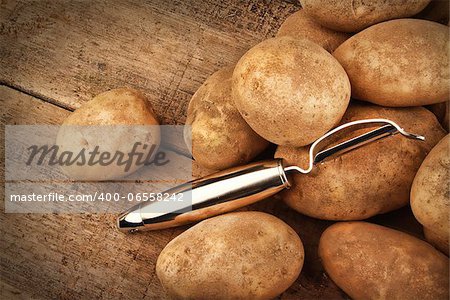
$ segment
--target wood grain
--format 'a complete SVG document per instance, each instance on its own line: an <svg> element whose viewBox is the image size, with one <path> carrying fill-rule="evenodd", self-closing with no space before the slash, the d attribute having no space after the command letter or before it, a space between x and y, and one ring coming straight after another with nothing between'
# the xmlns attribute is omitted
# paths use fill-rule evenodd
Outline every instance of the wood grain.
<svg viewBox="0 0 450 300"><path fill-rule="evenodd" d="M163 0L143 1L124 0L112 1L21 1L3 0L0 7L0 82L24 91L68 109L73 110L100 92L122 86L130 86L141 90L147 95L161 120L168 124L182 124L185 119L187 104L191 96L207 77L222 66L234 64L249 47L274 34L283 20L299 7L297 1L235 1L231 0L185 1L167 1Z"/></svg>

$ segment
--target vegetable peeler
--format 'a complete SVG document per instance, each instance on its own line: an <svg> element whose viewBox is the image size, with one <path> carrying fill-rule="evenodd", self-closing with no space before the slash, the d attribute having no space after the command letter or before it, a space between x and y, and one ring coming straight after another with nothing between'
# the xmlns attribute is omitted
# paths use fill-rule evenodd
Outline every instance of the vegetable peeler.
<svg viewBox="0 0 450 300"><path fill-rule="evenodd" d="M309 152L309 164L306 169L296 166L285 166L282 158L257 162L217 172L202 178L196 179L165 191L164 193L182 195L191 200L184 208L175 208L171 211L163 212L156 212L155 206L159 201L147 201L136 205L119 216L116 224L120 230L126 232L133 232L141 230L154 230L168 228L183 225L237 209L256 202L275 194L282 190L290 187L288 175L295 172L303 174L307 174L311 172L316 164L324 162L327 158L334 157L369 143L398 133L407 138L425 141L423 136L418 135L407 132L394 122L386 119L366 119L346 123L333 129L315 141L311 146ZM356 130L376 126L377 128L336 144L336 138L342 136L345 130Z"/></svg>

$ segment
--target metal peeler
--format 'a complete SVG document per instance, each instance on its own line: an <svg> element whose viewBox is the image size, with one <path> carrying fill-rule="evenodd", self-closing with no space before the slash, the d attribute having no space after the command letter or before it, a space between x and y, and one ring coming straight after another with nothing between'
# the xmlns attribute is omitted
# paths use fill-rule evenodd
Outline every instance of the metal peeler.
<svg viewBox="0 0 450 300"><path fill-rule="evenodd" d="M183 209L175 208L171 211L163 212L156 212L155 207L157 201L143 202L133 207L119 216L116 224L120 230L126 232L133 232L141 230L154 230L168 228L183 225L237 209L256 202L275 194L284 189L290 187L288 174L296 172L303 174L307 174L311 172L316 164L323 162L326 158L334 157L366 144L398 133L407 138L425 141L425 137L407 132L391 120L383 119L367 119L350 122L337 127L321 137L312 144L309 151L309 164L306 169L296 166L285 166L282 159L276 159L257 162L217 172L202 178L196 179L165 191L170 194L182 194L191 200ZM377 125L377 128L334 145L332 141L347 129L357 130Z"/></svg>

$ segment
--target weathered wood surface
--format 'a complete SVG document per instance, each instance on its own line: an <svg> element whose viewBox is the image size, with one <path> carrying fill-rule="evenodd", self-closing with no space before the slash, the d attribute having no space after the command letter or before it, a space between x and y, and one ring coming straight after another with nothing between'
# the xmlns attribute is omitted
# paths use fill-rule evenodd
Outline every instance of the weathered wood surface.
<svg viewBox="0 0 450 300"><path fill-rule="evenodd" d="M261 40L274 34L286 16L298 9L297 1L249 1L217 0L199 1L195 0L181 1L156 0L150 1L133 0L105 1L54 1L50 0L32 1L27 0L19 1L5 0L0 2L0 81L71 110L76 108L100 92L117 87L128 86L140 89L148 96L161 120L168 124L180 124L184 123L187 104L191 96L207 77L222 66L235 63L246 50Z"/></svg>

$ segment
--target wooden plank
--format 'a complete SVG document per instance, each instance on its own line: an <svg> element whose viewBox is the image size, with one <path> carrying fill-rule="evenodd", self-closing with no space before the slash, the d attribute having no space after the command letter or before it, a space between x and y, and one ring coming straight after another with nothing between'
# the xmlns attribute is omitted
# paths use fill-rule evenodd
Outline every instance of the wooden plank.
<svg viewBox="0 0 450 300"><path fill-rule="evenodd" d="M4 0L0 5L0 82L27 92L68 109L74 109L100 92L122 86L129 86L142 90L150 100L161 120L168 124L180 124L184 123L187 104L191 96L207 77L222 66L234 64L248 48L265 38L272 36L285 18L300 7L297 1L235 1L231 0L185 1L168 1L164 0L144 1L121 0L115 1L52 1Z"/></svg>

